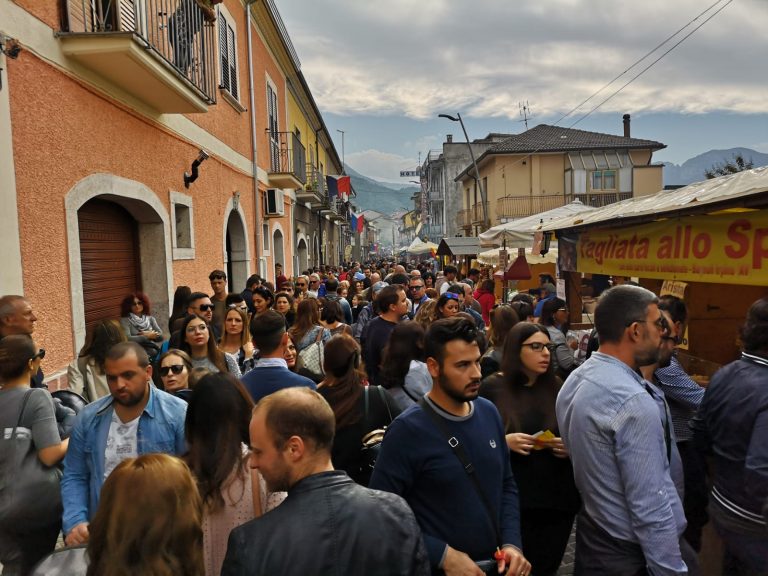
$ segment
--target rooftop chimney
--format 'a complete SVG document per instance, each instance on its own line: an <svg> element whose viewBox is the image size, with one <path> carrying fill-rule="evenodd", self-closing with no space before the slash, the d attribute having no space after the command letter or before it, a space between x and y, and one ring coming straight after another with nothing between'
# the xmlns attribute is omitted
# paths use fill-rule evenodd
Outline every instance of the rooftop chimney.
<svg viewBox="0 0 768 576"><path fill-rule="evenodd" d="M452 134L448 134L446 137L447 143L452 143L453 141L453 136Z"/></svg>
<svg viewBox="0 0 768 576"><path fill-rule="evenodd" d="M623 125L624 137L629 138L630 136L630 114L624 114L623 117Z"/></svg>

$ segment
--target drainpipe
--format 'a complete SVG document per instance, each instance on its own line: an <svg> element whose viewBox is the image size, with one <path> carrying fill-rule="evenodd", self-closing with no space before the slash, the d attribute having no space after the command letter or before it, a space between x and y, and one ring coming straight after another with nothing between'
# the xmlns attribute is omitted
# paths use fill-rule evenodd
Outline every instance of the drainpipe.
<svg viewBox="0 0 768 576"><path fill-rule="evenodd" d="M258 0L247 0L245 6L245 10L247 30L248 65L249 97L249 102L251 126L251 136L253 153L252 164L254 197L255 201L255 233L254 237L257 273L261 275L261 269L262 253L260 249L263 244L261 237L263 226L261 211L262 208L258 182L257 147L256 116L254 84L253 61L252 51L253 47L251 19L250 18L250 6Z"/></svg>

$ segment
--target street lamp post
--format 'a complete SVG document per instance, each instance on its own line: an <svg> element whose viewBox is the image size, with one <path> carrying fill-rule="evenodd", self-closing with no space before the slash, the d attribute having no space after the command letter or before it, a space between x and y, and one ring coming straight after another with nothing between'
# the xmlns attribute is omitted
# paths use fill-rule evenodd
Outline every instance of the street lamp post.
<svg viewBox="0 0 768 576"><path fill-rule="evenodd" d="M473 150L470 143L467 132L459 112L456 117L446 114L439 114L438 117L445 118L455 122L459 122L462 128L471 157L475 173L475 178L480 191L481 200L482 206L483 222L486 229L490 227L487 211L486 191L483 187Z"/></svg>
<svg viewBox="0 0 768 576"><path fill-rule="evenodd" d="M345 159L345 130L337 129L337 132L341 133L342 137L342 174L346 174Z"/></svg>

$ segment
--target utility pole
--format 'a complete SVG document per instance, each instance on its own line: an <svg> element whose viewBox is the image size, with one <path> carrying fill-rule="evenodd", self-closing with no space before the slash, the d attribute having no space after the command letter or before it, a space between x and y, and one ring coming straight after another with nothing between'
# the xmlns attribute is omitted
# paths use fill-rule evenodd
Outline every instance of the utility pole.
<svg viewBox="0 0 768 576"><path fill-rule="evenodd" d="M337 129L337 132L341 133L342 137L342 174L346 174L345 161L345 130Z"/></svg>

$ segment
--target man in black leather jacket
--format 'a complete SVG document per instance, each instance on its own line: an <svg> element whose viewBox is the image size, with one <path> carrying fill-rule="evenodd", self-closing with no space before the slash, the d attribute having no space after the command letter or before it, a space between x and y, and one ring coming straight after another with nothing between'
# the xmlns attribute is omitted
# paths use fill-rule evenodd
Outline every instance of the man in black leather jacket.
<svg viewBox="0 0 768 576"><path fill-rule="evenodd" d="M282 504L265 515L234 529L230 535L221 576L237 576L293 574L310 575L428 575L430 569L419 526L411 510L402 498L394 494L367 489L354 483L345 472L334 470L330 459L335 426L334 414L323 397L308 388L289 388L274 393L261 400L254 411L250 426L251 466L258 469L264 478L270 491L288 491L288 496Z"/></svg>

